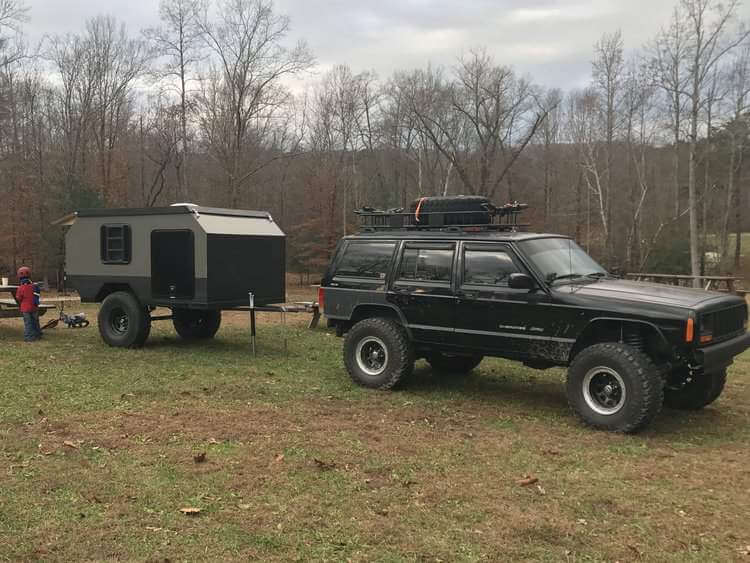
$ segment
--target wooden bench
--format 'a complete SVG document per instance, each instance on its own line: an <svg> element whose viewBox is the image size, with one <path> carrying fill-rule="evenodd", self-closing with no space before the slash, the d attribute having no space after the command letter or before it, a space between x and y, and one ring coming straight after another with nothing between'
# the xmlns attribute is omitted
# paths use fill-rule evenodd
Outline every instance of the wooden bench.
<svg viewBox="0 0 750 563"><path fill-rule="evenodd" d="M690 286L693 280L698 280L706 291L713 290L721 290L722 285L726 286L726 291L730 293L737 293L735 283L743 279L731 276L699 276L649 273L630 273L626 276L637 281L651 281L659 283L668 283L677 286L685 285Z"/></svg>
<svg viewBox="0 0 750 563"><path fill-rule="evenodd" d="M7 318L20 318L23 316L14 298L8 299L0 299L0 319ZM46 314L49 309L56 309L56 305L44 304L39 304L39 315L40 317ZM7 293L13 296L18 286L0 286L0 293Z"/></svg>

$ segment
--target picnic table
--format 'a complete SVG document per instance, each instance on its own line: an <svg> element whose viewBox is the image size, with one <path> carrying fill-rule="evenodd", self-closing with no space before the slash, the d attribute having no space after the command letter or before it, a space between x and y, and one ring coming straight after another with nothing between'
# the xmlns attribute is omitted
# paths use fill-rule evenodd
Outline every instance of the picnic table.
<svg viewBox="0 0 750 563"><path fill-rule="evenodd" d="M677 286L686 285L691 285L692 280L699 280L703 289L707 291L712 290L722 291L721 286L725 285L727 292L733 293L737 293L736 282L741 281L742 278L731 276L699 276L685 275L665 274L643 273L630 273L626 276L637 281L653 281L659 283L670 283Z"/></svg>
<svg viewBox="0 0 750 563"><path fill-rule="evenodd" d="M0 295L6 293L10 295L10 298L0 298L0 318L18 318L23 316L15 300L15 293L18 287L14 285L0 285ZM55 305L43 304L39 304L39 317L43 316L49 309L54 309Z"/></svg>

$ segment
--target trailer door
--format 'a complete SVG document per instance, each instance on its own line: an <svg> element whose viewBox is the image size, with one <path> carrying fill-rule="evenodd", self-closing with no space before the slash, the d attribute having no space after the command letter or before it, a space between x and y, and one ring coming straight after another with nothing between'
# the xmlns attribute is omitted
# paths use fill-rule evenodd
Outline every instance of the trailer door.
<svg viewBox="0 0 750 563"><path fill-rule="evenodd" d="M191 230L156 230L151 232L151 274L152 294L153 298L190 299L194 298L195 284L194 235Z"/></svg>

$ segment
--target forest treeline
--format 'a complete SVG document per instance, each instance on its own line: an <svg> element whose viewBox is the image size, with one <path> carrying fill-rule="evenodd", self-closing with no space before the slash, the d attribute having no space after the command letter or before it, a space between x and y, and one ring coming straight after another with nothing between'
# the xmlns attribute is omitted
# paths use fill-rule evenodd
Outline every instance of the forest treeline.
<svg viewBox="0 0 750 563"><path fill-rule="evenodd" d="M483 194L500 203L517 200L531 204L526 219L537 230L571 234L605 265L622 271L741 272L741 232L750 226L748 175L750 80L750 40L736 0L678 0L671 17L646 45L627 45L619 30L603 30L591 53L591 77L587 86L569 91L542 87L481 47L456 55L455 65L406 69L384 77L341 64L322 73L309 46L290 31L290 17L278 12L270 0L161 0L158 27L133 31L111 16L95 16L74 33L47 36L33 45L23 35L28 13L21 0L0 0L0 272L12 272L23 262L53 280L63 270L62 231L50 221L73 210L88 207L145 207L189 201L206 205L269 210L287 233L290 270L320 272L339 237L358 228L353 210L362 206L405 207L415 198L428 195Z"/></svg>

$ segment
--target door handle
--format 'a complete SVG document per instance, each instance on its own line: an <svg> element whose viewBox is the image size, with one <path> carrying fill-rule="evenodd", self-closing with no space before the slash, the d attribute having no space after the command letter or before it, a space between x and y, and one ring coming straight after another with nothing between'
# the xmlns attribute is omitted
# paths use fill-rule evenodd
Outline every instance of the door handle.
<svg viewBox="0 0 750 563"><path fill-rule="evenodd" d="M409 294L413 293L413 289L412 288L404 287L398 287L398 286L393 288L393 291L400 294Z"/></svg>

